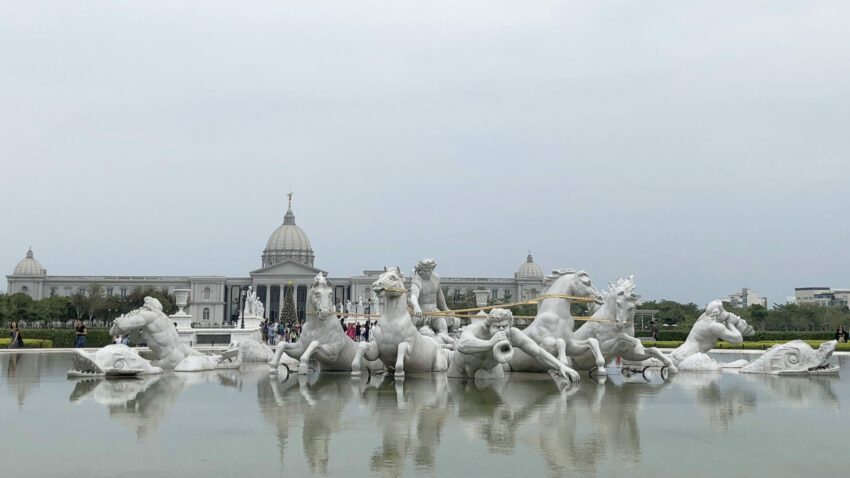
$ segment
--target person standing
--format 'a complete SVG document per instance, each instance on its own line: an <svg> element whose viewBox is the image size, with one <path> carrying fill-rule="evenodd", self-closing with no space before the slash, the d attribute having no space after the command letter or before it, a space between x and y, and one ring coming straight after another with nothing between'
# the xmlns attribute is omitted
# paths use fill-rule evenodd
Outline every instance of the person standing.
<svg viewBox="0 0 850 478"><path fill-rule="evenodd" d="M77 319L76 323L74 348L84 348L86 344L87 334L87 330L81 319Z"/></svg>
<svg viewBox="0 0 850 478"><path fill-rule="evenodd" d="M839 325L837 330L835 334L835 340L839 342L840 343L845 343L849 341L850 341L850 334L848 334L848 332L844 330L843 326Z"/></svg>
<svg viewBox="0 0 850 478"><path fill-rule="evenodd" d="M651 321L650 323L651 327L651 338L656 341L658 341L658 336L659 330L655 322Z"/></svg>
<svg viewBox="0 0 850 478"><path fill-rule="evenodd" d="M11 321L11 328L9 348L12 349L23 348L23 341L18 325L17 321Z"/></svg>
<svg viewBox="0 0 850 478"><path fill-rule="evenodd" d="M361 325L359 322L356 324L355 331L355 341L360 341L361 339Z"/></svg>
<svg viewBox="0 0 850 478"><path fill-rule="evenodd" d="M364 341L368 341L370 340L371 322L368 318L366 319L364 330Z"/></svg>

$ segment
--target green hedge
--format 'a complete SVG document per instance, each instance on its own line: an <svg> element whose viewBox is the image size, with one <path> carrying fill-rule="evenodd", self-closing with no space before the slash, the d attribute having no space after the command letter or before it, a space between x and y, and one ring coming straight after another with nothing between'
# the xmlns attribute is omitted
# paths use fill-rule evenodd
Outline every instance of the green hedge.
<svg viewBox="0 0 850 478"><path fill-rule="evenodd" d="M718 342L715 348L720 349L745 350L765 350L776 344L783 344L790 340L781 340L777 341L745 342L737 345L724 342ZM643 345L648 347L671 348L675 348L683 344L685 341L642 341ZM850 343L838 343L835 351L850 351ZM806 340L804 341L814 348L819 347L826 340Z"/></svg>
<svg viewBox="0 0 850 478"><path fill-rule="evenodd" d="M50 340L30 339L24 338L24 348L51 348L54 346ZM8 348L10 342L10 338L0 338L0 348Z"/></svg>
<svg viewBox="0 0 850 478"><path fill-rule="evenodd" d="M32 338L51 341L55 348L70 348L74 346L75 334L75 329L22 329L21 334L25 340ZM87 334L86 347L100 347L114 343L107 328L87 328Z"/></svg>
<svg viewBox="0 0 850 478"><path fill-rule="evenodd" d="M806 340L817 340L824 341L833 339L835 332L825 332L819 331L815 332L807 331L764 331L756 332L753 336L744 338L749 342L782 341L788 341L797 339ZM673 331L659 329L659 341L685 341L690 330L677 330ZM650 330L635 330L635 337L647 337L651 336Z"/></svg>

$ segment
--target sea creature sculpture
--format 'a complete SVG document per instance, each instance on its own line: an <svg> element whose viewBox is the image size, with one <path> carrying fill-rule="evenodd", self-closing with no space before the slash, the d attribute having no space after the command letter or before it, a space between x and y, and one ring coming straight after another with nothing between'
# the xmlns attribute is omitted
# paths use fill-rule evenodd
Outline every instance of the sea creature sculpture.
<svg viewBox="0 0 850 478"><path fill-rule="evenodd" d="M163 372L162 368L152 365L150 361L143 358L134 350L126 345L120 344L112 344L92 352L88 352L81 349L74 349L73 362L73 369L66 374L70 377L93 377L98 376L115 377L158 374Z"/></svg>
<svg viewBox="0 0 850 478"><path fill-rule="evenodd" d="M839 366L828 361L837 346L837 340L825 342L816 350L802 340L795 340L782 344L774 345L762 355L742 368L739 373L786 375L829 374L838 372Z"/></svg>
<svg viewBox="0 0 850 478"><path fill-rule="evenodd" d="M406 372L447 371L451 352L439 338L423 336L417 329L412 320L408 309L407 290L405 290L402 273L398 267L387 268L372 285L372 289L381 297L385 297L385 305L374 329L374 341L361 342L356 356L351 364L352 375L361 374L361 360L381 360L385 366L393 368L395 377L399 378L404 377Z"/></svg>
<svg viewBox="0 0 850 478"><path fill-rule="evenodd" d="M218 368L221 357L217 355L206 355L192 348L187 344L181 343L177 331L172 322L163 311L161 303L153 297L145 297L142 307L116 318L110 330L110 335L115 336L129 333L133 336L141 336L141 341L146 342L154 357L150 365L164 369L172 369L176 371L191 371L212 370Z"/></svg>
<svg viewBox="0 0 850 478"><path fill-rule="evenodd" d="M594 338L579 339L574 336L574 320L570 312L572 301L569 297L589 297L597 300L601 299L601 295L592 284L587 272L563 269L554 271L546 279L547 285L541 294L564 296L545 298L539 302L537 316L523 332L545 350L556 357L564 364L571 365L567 356L575 356L590 352L595 360L596 372L600 375L606 374L604 357L600 349L598 340ZM545 372L547 367L534 358L520 350L515 352L509 364L511 371Z"/></svg>

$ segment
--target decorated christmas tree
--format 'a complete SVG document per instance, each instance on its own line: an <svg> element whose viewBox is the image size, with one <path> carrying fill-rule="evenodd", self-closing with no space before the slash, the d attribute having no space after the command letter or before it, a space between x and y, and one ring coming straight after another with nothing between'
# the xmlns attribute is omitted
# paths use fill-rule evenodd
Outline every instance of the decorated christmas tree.
<svg viewBox="0 0 850 478"><path fill-rule="evenodd" d="M283 307L281 313L281 322L292 324L296 324L298 320L297 318L295 305L293 295L293 286L285 287L286 292L284 298Z"/></svg>

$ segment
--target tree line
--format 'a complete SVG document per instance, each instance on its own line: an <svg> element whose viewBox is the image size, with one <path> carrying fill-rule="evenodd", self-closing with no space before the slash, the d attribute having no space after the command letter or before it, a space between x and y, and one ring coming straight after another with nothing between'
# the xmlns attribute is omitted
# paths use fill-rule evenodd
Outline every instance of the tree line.
<svg viewBox="0 0 850 478"><path fill-rule="evenodd" d="M48 324L55 322L65 322L77 319L86 321L97 320L108 322L125 313L141 307L146 296L154 297L160 301L166 314L171 314L177 311L174 297L166 290L156 289L150 286L136 287L125 297L113 295L108 297L100 284L92 284L86 293L78 292L70 296L54 296L36 300L23 293L10 294L0 294L0 324L7 326L13 321L23 321L27 323L42 321Z"/></svg>
<svg viewBox="0 0 850 478"><path fill-rule="evenodd" d="M845 306L837 306L829 307L812 304L775 304L771 310L759 305L753 305L747 308L736 308L727 303L723 307L728 311L740 316L758 331L827 331L836 330L839 325L847 327L850 322L850 309ZM700 316L705 311L693 303L682 304L674 301L664 300L643 302L637 310L657 310L655 317L657 323L690 327Z"/></svg>

